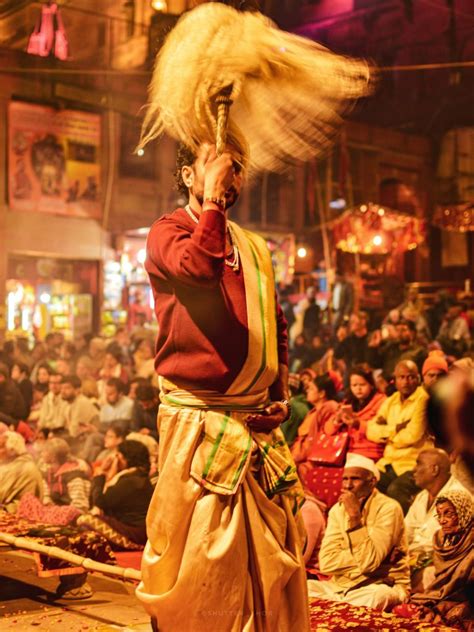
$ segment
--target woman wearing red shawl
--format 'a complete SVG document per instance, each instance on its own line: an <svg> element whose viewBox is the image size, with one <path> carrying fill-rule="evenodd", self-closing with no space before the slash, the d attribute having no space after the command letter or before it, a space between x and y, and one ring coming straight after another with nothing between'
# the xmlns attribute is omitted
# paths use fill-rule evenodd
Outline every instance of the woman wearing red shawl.
<svg viewBox="0 0 474 632"><path fill-rule="evenodd" d="M343 405L339 407L337 414L330 419L325 425L324 430L326 434L331 435L344 431L349 432L349 446L348 451L365 456L376 462L383 456L384 444L373 442L367 439L366 433L367 423L370 419L374 418L386 396L377 391L371 369L367 364L361 364L353 367L349 375L349 390L347 398Z"/></svg>
<svg viewBox="0 0 474 632"><path fill-rule="evenodd" d="M298 473L305 489L310 491L316 498L324 503L328 508L337 501L340 491L340 481L338 476L334 480L332 476L334 468L327 468L323 466L316 466L308 459L314 442L323 431L327 422L334 416L338 408L336 388L330 376L326 373L309 382L306 388L306 394L307 400L313 407L298 429L298 436L291 449L292 454L298 468Z"/></svg>
<svg viewBox="0 0 474 632"><path fill-rule="evenodd" d="M299 465L298 470L304 486L330 509L339 499L344 463L325 465L311 462L310 454L313 443L323 431L325 435L333 436L339 433L348 433L349 439L346 450L365 456L375 461L381 458L384 446L368 440L366 436L367 421L374 417L386 396L377 391L370 368L366 365L357 365L350 372L350 388L348 398L344 404L334 406L335 402L327 397L321 399L321 391L323 387L318 388L318 377L315 381L317 394L313 394L314 388L310 385L307 392L307 400L312 403L311 398L316 399L315 407L300 427L299 432L302 436L307 426L307 435L302 437L298 446L298 438L294 445L294 459ZM329 384L333 383L333 378L328 373Z"/></svg>

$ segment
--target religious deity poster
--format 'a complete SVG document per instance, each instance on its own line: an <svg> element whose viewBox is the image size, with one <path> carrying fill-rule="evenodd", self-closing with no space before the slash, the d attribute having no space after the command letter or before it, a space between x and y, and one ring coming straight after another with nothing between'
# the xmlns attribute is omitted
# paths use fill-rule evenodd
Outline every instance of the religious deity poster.
<svg viewBox="0 0 474 632"><path fill-rule="evenodd" d="M100 159L99 155L101 124L100 115L74 110L58 110L48 106L13 101L9 103L8 197L11 210L33 211L78 217L101 218L100 176Z"/></svg>

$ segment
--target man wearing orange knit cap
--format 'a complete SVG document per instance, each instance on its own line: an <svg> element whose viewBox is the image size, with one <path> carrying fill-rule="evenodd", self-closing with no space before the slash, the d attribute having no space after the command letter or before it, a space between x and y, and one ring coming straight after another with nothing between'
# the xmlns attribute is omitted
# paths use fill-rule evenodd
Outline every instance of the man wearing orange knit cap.
<svg viewBox="0 0 474 632"><path fill-rule="evenodd" d="M430 352L422 367L422 371L423 385L426 391L430 392L437 381L448 374L448 365L443 352L439 350L434 351Z"/></svg>

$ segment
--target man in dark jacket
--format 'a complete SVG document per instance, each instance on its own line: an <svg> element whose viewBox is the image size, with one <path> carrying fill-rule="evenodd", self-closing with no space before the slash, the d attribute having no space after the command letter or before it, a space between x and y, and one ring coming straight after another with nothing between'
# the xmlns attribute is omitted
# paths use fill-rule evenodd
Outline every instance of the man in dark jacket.
<svg viewBox="0 0 474 632"><path fill-rule="evenodd" d="M9 369L6 365L0 364L0 420L8 425L15 424L20 420L25 419L27 415L26 405L18 387L10 377Z"/></svg>
<svg viewBox="0 0 474 632"><path fill-rule="evenodd" d="M402 320L396 326L397 340L382 344L381 337L374 336L369 344L371 348L372 355L370 363L374 368L382 368L384 374L388 376L392 376L396 365L403 360L411 360L416 364L419 372L421 373L423 364L426 359L428 354L426 349L418 344L416 340L416 324L410 320Z"/></svg>
<svg viewBox="0 0 474 632"><path fill-rule="evenodd" d="M369 363L370 357L370 351L368 343L368 330L367 325L368 317L365 312L360 311L351 315L350 320L350 335L337 344L335 351L335 358L344 360L348 372L354 365L365 363Z"/></svg>
<svg viewBox="0 0 474 632"><path fill-rule="evenodd" d="M158 441L157 422L157 417L159 405L158 395L156 389L149 384L138 385L136 393L136 399L132 413L132 421L131 426L133 430L151 435Z"/></svg>

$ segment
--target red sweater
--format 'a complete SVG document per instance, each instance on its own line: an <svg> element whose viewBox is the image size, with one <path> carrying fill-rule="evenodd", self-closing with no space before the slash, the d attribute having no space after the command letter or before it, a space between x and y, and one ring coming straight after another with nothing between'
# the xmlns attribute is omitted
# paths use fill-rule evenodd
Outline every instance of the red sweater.
<svg viewBox="0 0 474 632"><path fill-rule="evenodd" d="M182 208L157 220L152 226L148 237L146 266L155 299L155 311L159 326L155 364L157 373L183 388L212 390L223 393L228 389L241 369L247 356L248 334L245 291L242 270L237 273L225 264L226 218L220 211L209 210L202 212L197 225ZM286 322L277 302L278 350L279 363L287 364L288 352Z"/></svg>

